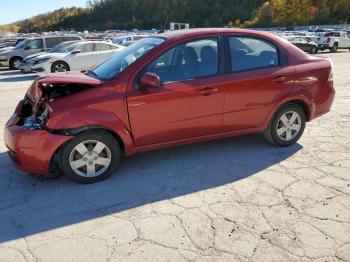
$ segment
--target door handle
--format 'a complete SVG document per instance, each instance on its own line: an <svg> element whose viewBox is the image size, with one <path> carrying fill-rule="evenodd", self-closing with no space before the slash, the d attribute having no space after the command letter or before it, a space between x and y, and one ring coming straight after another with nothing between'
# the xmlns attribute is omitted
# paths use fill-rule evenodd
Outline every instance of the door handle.
<svg viewBox="0 0 350 262"><path fill-rule="evenodd" d="M207 96L214 93L218 92L218 89L216 88L207 87L205 88L204 88L200 91L199 92L201 95L206 96Z"/></svg>
<svg viewBox="0 0 350 262"><path fill-rule="evenodd" d="M279 76L275 78L274 79L273 81L277 83L281 83L286 81L287 79L287 77L283 76Z"/></svg>

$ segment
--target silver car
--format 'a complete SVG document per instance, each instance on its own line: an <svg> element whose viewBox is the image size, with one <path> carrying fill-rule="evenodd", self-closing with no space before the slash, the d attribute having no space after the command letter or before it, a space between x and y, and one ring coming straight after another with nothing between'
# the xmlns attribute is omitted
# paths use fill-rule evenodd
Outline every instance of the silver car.
<svg viewBox="0 0 350 262"><path fill-rule="evenodd" d="M23 61L19 66L18 69L19 69L24 72L32 72L32 67L36 60L35 58L39 56L44 54L62 52L60 51L71 45L78 42L82 41L84 40L72 40L74 41L69 41L63 42L57 45L52 48L47 52L42 52L25 57Z"/></svg>
<svg viewBox="0 0 350 262"><path fill-rule="evenodd" d="M8 66L12 69L18 69L24 58L31 55L42 52L47 52L51 48L60 43L67 41L78 40L82 40L81 36L44 36L40 37L27 39L21 42L17 45L10 48L6 48L6 50L0 50L0 66Z"/></svg>

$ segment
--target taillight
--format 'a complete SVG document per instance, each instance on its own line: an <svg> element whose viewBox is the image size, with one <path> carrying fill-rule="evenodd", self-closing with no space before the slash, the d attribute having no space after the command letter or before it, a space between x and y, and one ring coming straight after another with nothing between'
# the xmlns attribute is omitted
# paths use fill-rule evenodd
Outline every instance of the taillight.
<svg viewBox="0 0 350 262"><path fill-rule="evenodd" d="M330 37L328 37L326 42L329 43L330 43L331 40Z"/></svg>

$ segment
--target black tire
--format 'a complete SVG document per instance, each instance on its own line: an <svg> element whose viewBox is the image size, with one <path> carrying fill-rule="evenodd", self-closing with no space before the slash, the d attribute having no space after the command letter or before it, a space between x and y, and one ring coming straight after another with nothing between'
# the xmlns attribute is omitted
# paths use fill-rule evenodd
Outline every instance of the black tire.
<svg viewBox="0 0 350 262"><path fill-rule="evenodd" d="M336 53L338 49L338 43L335 43L331 49L331 51L332 53Z"/></svg>
<svg viewBox="0 0 350 262"><path fill-rule="evenodd" d="M9 64L9 68L12 70L16 70L19 68L15 65L18 63L24 62L22 61L24 60L20 57L13 57L12 59L11 57Z"/></svg>
<svg viewBox="0 0 350 262"><path fill-rule="evenodd" d="M305 128L306 122L306 116L304 111L302 107L296 104L292 103L288 103L284 105L274 114L274 115L270 121L268 126L264 133L264 136L266 140L270 143L274 145L283 147L290 146L294 144L299 140L303 133ZM278 126L280 122L280 120L283 115L288 113L289 112L294 112L298 114L300 118L301 125L300 129L294 138L290 140L285 140L281 139L277 132Z"/></svg>
<svg viewBox="0 0 350 262"><path fill-rule="evenodd" d="M66 143L61 149L59 153L59 166L63 174L65 175L74 181L79 183L88 184L93 183L104 180L110 176L119 167L121 159L121 150L115 138L111 135L107 133L96 131L92 132L88 132L80 134L75 137L71 140ZM82 143L87 143L88 146L90 141L95 141L103 143L109 151L111 160L108 168L103 172L103 166L100 170L102 173L92 177L84 176L74 171L70 163L71 157L78 153L79 157L77 160L81 160L85 159L86 164L79 169L82 170L86 169L86 175L87 173L88 165L93 165L84 156L80 155L76 149L77 146ZM93 164L95 170L101 167L97 164ZM88 154L93 151L91 147L90 151L86 151ZM104 152L102 151L98 156Z"/></svg>
<svg viewBox="0 0 350 262"><path fill-rule="evenodd" d="M70 68L67 63L66 63L62 61L56 61L58 62L54 62L51 67L51 73L60 72L63 72L70 71ZM62 68L61 71L58 70L59 67Z"/></svg>
<svg viewBox="0 0 350 262"><path fill-rule="evenodd" d="M310 49L310 54L316 54L317 52L318 51L316 46L313 46L311 50Z"/></svg>

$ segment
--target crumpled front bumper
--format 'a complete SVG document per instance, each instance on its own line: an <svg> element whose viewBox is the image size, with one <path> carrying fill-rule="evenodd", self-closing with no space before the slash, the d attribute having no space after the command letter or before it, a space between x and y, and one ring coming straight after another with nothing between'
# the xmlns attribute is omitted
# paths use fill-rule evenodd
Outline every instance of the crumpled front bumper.
<svg viewBox="0 0 350 262"><path fill-rule="evenodd" d="M58 148L73 137L67 136L63 136L52 134L44 130L34 130L26 129L20 126L16 125L15 115L10 118L10 119L5 128L4 136L4 140L8 150L8 154L11 160L15 165L15 166L24 171L29 173L41 175L48 175L50 170L50 162L54 154L59 149Z"/></svg>

